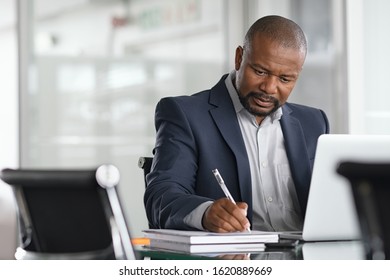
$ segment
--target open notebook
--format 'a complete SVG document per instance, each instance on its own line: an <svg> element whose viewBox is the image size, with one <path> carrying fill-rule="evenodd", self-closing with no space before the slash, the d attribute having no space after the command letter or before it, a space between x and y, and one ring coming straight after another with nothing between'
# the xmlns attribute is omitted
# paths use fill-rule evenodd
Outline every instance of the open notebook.
<svg viewBox="0 0 390 280"><path fill-rule="evenodd" d="M377 162L389 160L390 156L390 135L356 135L334 134L321 135L318 141L307 208L302 235L304 241L354 240L361 238L361 234L351 188L347 179L336 173L336 169L340 162L348 160L350 161Z"/></svg>

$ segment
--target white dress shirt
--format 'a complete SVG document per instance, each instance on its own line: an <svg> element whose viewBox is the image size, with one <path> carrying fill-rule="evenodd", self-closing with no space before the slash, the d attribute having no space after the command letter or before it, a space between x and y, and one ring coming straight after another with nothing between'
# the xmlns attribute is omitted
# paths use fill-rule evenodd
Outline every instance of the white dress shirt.
<svg viewBox="0 0 390 280"><path fill-rule="evenodd" d="M284 139L280 124L280 119L283 113L281 108L268 116L258 125L256 118L243 107L240 101L236 90L233 85L233 81L235 77L235 71L230 73L225 82L234 105L246 148L250 165L252 188L253 215L252 228L256 230L277 231L291 231L302 230L303 223L301 217L300 208L287 157L284 144Z"/></svg>
<svg viewBox="0 0 390 280"><path fill-rule="evenodd" d="M245 144L250 165L252 188L253 215L252 228L256 230L273 231L293 231L302 230L303 224L299 205L285 149L283 135L279 121L283 113L281 108L265 118L259 126L255 117L244 108L239 100L238 94L233 84L235 77L235 73L233 70L228 76L225 81L228 90L234 106ZM202 225L202 217L205 211L212 203L211 200L200 205L185 217L184 221L191 226L200 229L204 229Z"/></svg>

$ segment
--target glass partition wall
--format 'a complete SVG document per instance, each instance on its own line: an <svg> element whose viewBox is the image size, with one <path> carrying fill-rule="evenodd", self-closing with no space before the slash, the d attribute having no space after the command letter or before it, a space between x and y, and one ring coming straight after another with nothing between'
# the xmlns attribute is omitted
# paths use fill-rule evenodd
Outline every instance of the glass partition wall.
<svg viewBox="0 0 390 280"><path fill-rule="evenodd" d="M155 138L154 123L154 109L159 99L165 96L187 95L214 85L222 74L229 72L234 66L234 52L237 45L241 43L246 28L259 17L268 14L280 14L296 20L307 32L310 47L307 62L299 83L293 93L292 100L326 110L336 133L347 130L338 106L340 93L346 90L339 85L342 76L340 56L343 51L341 14L342 8L336 1L320 0L311 1L297 0L240 1L232 0L78 0L19 0L20 48L20 84L21 100L20 159L22 167L77 168L96 166L103 163L114 163L121 171L121 184L119 190L133 235L141 235L141 230L148 226L143 209L144 184L142 171L138 168L137 161L140 156L151 156Z"/></svg>

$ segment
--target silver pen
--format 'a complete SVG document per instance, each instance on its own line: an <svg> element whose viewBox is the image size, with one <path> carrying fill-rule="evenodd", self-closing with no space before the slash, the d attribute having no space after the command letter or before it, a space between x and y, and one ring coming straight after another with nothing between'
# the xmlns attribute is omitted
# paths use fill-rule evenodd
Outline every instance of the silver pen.
<svg viewBox="0 0 390 280"><path fill-rule="evenodd" d="M226 185L225 184L223 179L218 170L219 169L213 169L212 172L214 175L218 183L223 191L225 195L232 203L236 204L235 200L234 199L230 193ZM248 229L247 227L247 231L250 232L251 232L249 227Z"/></svg>

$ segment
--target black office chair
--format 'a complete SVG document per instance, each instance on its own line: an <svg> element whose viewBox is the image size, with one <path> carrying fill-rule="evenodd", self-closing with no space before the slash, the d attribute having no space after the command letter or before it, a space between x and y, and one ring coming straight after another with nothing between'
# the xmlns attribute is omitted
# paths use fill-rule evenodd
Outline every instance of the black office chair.
<svg viewBox="0 0 390 280"><path fill-rule="evenodd" d="M138 167L142 169L143 169L144 181L145 189L147 185L146 178L146 177L150 172L153 160L153 157L140 157L138 161ZM154 228L149 222L148 225L150 229Z"/></svg>
<svg viewBox="0 0 390 280"><path fill-rule="evenodd" d="M103 165L96 169L88 170L49 170L27 169L2 169L0 176L3 181L12 186L16 200L18 211L20 245L15 254L15 259L136 259L136 254L131 244L129 232L116 189L119 182L119 171L114 165Z"/></svg>
<svg viewBox="0 0 390 280"><path fill-rule="evenodd" d="M138 161L138 164L139 168L143 169L144 174L144 178L145 188L146 186L146 175L150 172L153 160L153 157L140 157Z"/></svg>
<svg viewBox="0 0 390 280"><path fill-rule="evenodd" d="M361 228L367 256L368 259L390 259L390 163L369 163L347 162L341 162L336 171L345 177L350 181Z"/></svg>

